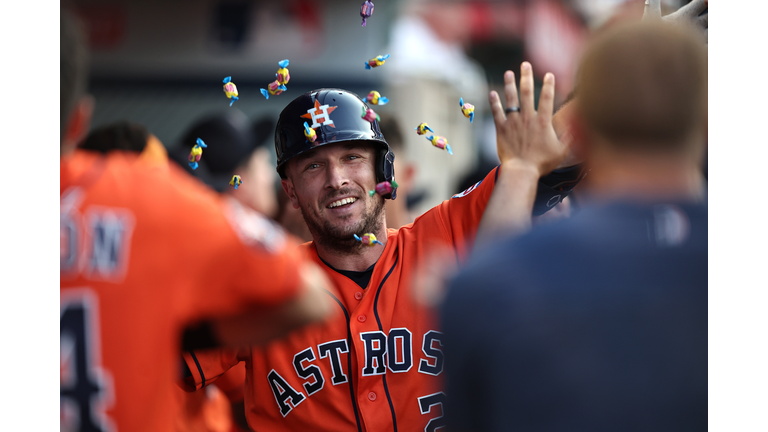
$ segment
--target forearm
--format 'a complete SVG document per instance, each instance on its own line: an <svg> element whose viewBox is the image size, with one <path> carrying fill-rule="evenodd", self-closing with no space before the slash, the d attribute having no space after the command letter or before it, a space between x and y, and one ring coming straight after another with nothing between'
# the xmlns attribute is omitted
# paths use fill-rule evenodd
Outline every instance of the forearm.
<svg viewBox="0 0 768 432"><path fill-rule="evenodd" d="M537 188L539 173L535 167L517 160L503 163L499 170L499 175L493 191L479 224L476 240L476 245L486 243L492 240L500 234L507 236L512 235L518 235L530 229L531 223L531 216Z"/></svg>
<svg viewBox="0 0 768 432"><path fill-rule="evenodd" d="M308 262L303 264L297 269L300 277L300 285L299 292L295 298L281 305L273 307L254 309L244 314L220 318L212 322L212 326L215 337L224 346L237 346L260 345L284 336L289 332L297 328L327 318L334 310L331 299L327 294L326 289L330 288L330 281L320 269L314 264Z"/></svg>

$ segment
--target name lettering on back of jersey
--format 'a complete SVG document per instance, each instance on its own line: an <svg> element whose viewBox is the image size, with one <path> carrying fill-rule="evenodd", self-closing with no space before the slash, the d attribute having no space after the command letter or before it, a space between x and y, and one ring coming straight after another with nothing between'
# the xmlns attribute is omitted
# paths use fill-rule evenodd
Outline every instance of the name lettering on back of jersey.
<svg viewBox="0 0 768 432"><path fill-rule="evenodd" d="M85 273L90 279L113 280L118 280L123 277L127 268L130 246L133 230L134 218L131 212L126 210L109 208L91 207L85 217L87 230L90 235L90 241L87 245L87 257L85 263Z"/></svg>
<svg viewBox="0 0 768 432"><path fill-rule="evenodd" d="M77 225L77 216L70 214L60 214L60 273L71 273L75 271L77 263L79 247L79 235L80 231Z"/></svg>
<svg viewBox="0 0 768 432"><path fill-rule="evenodd" d="M77 264L80 247L80 230L78 224L80 223L81 217L78 208L83 199L83 193L79 187L74 187L63 192L60 197L60 273L65 274L69 274L75 272L77 268Z"/></svg>
<svg viewBox="0 0 768 432"><path fill-rule="evenodd" d="M657 246L664 248L681 246L687 241L690 235L690 221L686 214L681 208L671 205L659 205L654 206L653 221L653 238ZM651 237L651 227L649 223L649 237Z"/></svg>
<svg viewBox="0 0 768 432"><path fill-rule="evenodd" d="M290 372L284 372L282 376L274 369L267 374L267 378L273 391L277 406L284 418L301 402L324 388L325 379L321 368L333 371L331 381L334 386L348 382L348 363L349 347L346 339L340 339L317 344L317 359L312 346L294 355L292 368L296 378L289 376ZM387 373L405 373L411 371L414 364L412 332L406 328L391 328L388 334L380 331L364 332L359 334L365 359L362 371L363 376L383 375ZM443 371L442 335L439 331L429 330L423 336L422 351L425 357L418 360L417 372L437 376ZM439 402L425 398L426 408ZM290 386L289 381L293 382L296 386Z"/></svg>
<svg viewBox="0 0 768 432"><path fill-rule="evenodd" d="M484 180L480 180L480 181L473 185L468 188L462 192L458 194L452 196L452 200L454 198L460 198L466 196L476 189L482 182Z"/></svg>
<svg viewBox="0 0 768 432"><path fill-rule="evenodd" d="M89 206L84 216L78 211L80 192L76 189L62 194L60 212L60 273L62 278L72 277L79 273L90 279L119 282L125 275L128 265L135 219L131 211L126 209L97 206Z"/></svg>

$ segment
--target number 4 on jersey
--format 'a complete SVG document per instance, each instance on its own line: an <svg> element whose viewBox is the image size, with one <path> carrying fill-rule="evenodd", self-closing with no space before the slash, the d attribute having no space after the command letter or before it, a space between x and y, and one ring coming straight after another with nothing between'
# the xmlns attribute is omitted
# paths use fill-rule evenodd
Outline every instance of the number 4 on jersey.
<svg viewBox="0 0 768 432"><path fill-rule="evenodd" d="M92 432L114 430L104 412L107 404L111 402L112 389L111 376L100 368L100 345L98 321L98 304L96 295L87 290L69 290L61 294L60 325L60 411L61 431L84 431Z"/></svg>

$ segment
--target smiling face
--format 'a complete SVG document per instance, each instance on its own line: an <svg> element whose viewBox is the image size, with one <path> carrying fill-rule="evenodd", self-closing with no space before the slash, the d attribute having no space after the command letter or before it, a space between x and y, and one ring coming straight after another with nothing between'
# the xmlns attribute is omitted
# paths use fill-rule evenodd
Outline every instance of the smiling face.
<svg viewBox="0 0 768 432"><path fill-rule="evenodd" d="M286 171L287 179L281 182L295 209L299 208L313 236L314 241L336 250L349 252L360 246L354 239L353 234L361 235L368 232L382 233L386 225L384 214L384 200L380 195L369 196L368 191L376 188L376 178L374 169L375 151L373 145L360 141L325 145L295 157L288 162Z"/></svg>

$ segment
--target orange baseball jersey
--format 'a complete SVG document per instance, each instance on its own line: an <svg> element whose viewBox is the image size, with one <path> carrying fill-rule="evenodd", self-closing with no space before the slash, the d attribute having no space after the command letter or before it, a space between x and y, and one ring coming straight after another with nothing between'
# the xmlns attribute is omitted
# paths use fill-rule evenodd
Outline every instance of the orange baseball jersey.
<svg viewBox="0 0 768 432"><path fill-rule="evenodd" d="M174 392L182 407L177 418L175 432L182 432L215 431L223 429L227 432L235 432L241 429L233 422L233 403L244 401L245 362L240 362L217 379L215 385L206 386L206 391L196 392L187 392L175 387Z"/></svg>
<svg viewBox="0 0 768 432"><path fill-rule="evenodd" d="M115 151L106 156L80 151L60 162L60 335L60 410L62 431L142 431L171 430L177 410L174 381L179 373L178 361L182 328L196 320L244 312L253 306L278 305L297 296L299 283L296 269L302 257L296 245L264 217L214 193L173 165L155 162L131 153Z"/></svg>
<svg viewBox="0 0 768 432"><path fill-rule="evenodd" d="M431 311L417 302L411 289L415 268L434 248L449 247L455 251L455 258L445 263L446 267L456 266L464 257L473 239L498 175L498 167L482 181L427 212L412 223L397 230L389 229L385 249L374 267L370 281L365 289L323 262L318 256L313 244L307 244L310 254L332 279L339 290L338 294L330 294L344 317L292 332L289 337L266 346L185 353L185 359L193 375L197 389L209 383L238 361L246 361L245 407L249 424L255 431L432 431L444 425L443 404L445 397L441 383L444 366L441 332Z"/></svg>
<svg viewBox="0 0 768 432"><path fill-rule="evenodd" d="M230 369L216 381L216 385L226 396L232 403L239 402L244 400L244 388L246 372L245 367L245 363L241 362Z"/></svg>

